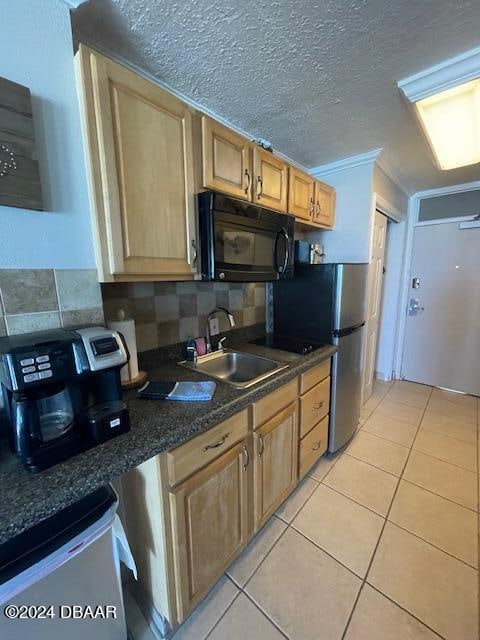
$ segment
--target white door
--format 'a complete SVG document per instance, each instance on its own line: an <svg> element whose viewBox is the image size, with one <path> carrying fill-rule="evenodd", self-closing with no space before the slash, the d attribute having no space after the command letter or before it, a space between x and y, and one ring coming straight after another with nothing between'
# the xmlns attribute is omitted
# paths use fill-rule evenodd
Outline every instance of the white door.
<svg viewBox="0 0 480 640"><path fill-rule="evenodd" d="M408 380L455 390L480 396L480 228L459 230L459 222L435 224L416 227L414 233L402 375Z"/></svg>
<svg viewBox="0 0 480 640"><path fill-rule="evenodd" d="M376 358L378 332L381 308L382 290L387 228L388 222L387 217L376 210L374 223L372 247L372 255L370 263L368 279L368 297L365 352L365 364L364 368L362 401L365 403L371 397L372 391Z"/></svg>

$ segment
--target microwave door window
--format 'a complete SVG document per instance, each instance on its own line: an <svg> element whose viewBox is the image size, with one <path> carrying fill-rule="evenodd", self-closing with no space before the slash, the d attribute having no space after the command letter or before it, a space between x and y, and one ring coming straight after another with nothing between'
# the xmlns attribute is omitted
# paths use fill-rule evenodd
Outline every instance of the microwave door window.
<svg viewBox="0 0 480 640"><path fill-rule="evenodd" d="M215 238L215 247L216 261L226 268L230 265L234 268L253 271L271 271L273 266L275 246L275 234L267 231L259 230L252 231L245 229L224 225L216 227Z"/></svg>
<svg viewBox="0 0 480 640"><path fill-rule="evenodd" d="M250 265L255 263L255 233L232 231L224 230L223 235L223 252L224 262L229 264L244 265Z"/></svg>

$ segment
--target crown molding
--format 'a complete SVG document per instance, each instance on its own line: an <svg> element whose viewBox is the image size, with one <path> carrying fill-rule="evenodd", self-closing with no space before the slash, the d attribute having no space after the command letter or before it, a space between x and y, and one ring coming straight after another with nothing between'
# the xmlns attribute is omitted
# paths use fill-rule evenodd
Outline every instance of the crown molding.
<svg viewBox="0 0 480 640"><path fill-rule="evenodd" d="M376 161L382 150L382 148L378 148L359 155L353 156L315 167L309 169L309 173L316 177L320 177L325 174L338 172L371 163Z"/></svg>
<svg viewBox="0 0 480 640"><path fill-rule="evenodd" d="M406 96L409 101L413 103L457 85L467 82L476 78L480 77L480 47L479 47L449 59L445 61L406 78L398 82L398 86Z"/></svg>
<svg viewBox="0 0 480 640"><path fill-rule="evenodd" d="M413 189L407 187L405 178L402 172L389 161L383 153L376 159L376 165L379 169L385 173L388 178L394 182L397 187L401 190L406 197L410 197L413 193Z"/></svg>
<svg viewBox="0 0 480 640"><path fill-rule="evenodd" d="M175 89L167 83L163 82L156 77L139 66L105 47L91 40L80 32L74 32L74 42L77 47L81 43L120 64L149 81L172 94L194 109L224 125L235 132L251 141L262 139L258 135L254 135L233 124L226 119L215 112ZM275 156L304 172L308 172L308 168L278 150L273 146ZM89 0L80 0L79 5L83 2ZM62 0L68 2L71 0Z"/></svg>

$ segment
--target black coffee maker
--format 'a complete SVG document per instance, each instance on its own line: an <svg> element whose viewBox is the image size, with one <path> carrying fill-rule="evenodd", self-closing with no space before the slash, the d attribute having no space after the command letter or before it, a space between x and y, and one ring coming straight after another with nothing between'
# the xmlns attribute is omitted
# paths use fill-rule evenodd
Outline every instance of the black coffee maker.
<svg viewBox="0 0 480 640"><path fill-rule="evenodd" d="M122 334L102 327L73 330L60 329L0 338L0 381L2 393L2 404L0 416L0 435L8 436L12 449L29 471L38 472L112 437L129 430L130 425L128 408L122 400L120 369L128 361L129 355Z"/></svg>

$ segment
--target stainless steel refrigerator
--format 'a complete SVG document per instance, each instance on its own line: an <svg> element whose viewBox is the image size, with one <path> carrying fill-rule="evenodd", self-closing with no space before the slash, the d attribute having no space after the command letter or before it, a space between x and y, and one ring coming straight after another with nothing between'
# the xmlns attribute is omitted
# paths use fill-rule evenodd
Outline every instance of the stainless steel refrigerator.
<svg viewBox="0 0 480 640"><path fill-rule="evenodd" d="M368 264L333 264L296 264L293 280L275 283L273 293L273 328L275 334L336 345L339 349L333 358L329 431L329 451L334 452L347 443L356 431L360 418L363 364L362 360L365 326Z"/></svg>

